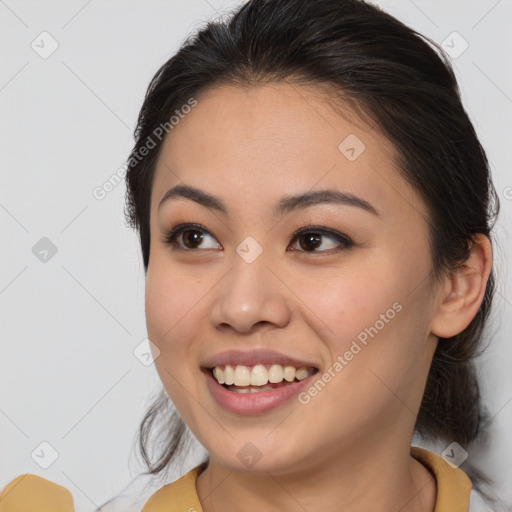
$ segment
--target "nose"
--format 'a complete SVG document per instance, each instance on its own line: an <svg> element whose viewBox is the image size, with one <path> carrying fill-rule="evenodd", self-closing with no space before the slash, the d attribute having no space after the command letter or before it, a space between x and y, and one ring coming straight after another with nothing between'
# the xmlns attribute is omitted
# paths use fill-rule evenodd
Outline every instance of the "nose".
<svg viewBox="0 0 512 512"><path fill-rule="evenodd" d="M277 272L270 269L268 263L262 255L250 264L236 254L232 268L224 277L216 288L215 302L211 311L211 318L215 328L225 330L230 328L240 333L248 334L258 330L274 327L284 327L289 323L291 316L289 297L286 286L275 276Z"/></svg>

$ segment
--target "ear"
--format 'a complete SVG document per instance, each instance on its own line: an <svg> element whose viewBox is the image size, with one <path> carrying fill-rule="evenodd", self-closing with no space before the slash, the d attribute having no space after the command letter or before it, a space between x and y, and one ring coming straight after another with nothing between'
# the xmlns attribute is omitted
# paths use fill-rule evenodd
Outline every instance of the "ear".
<svg viewBox="0 0 512 512"><path fill-rule="evenodd" d="M463 265L446 278L444 285L440 287L440 293L437 311L431 323L431 333L442 338L449 338L462 332L470 323L475 316L484 298L487 283L492 267L492 250L490 241L484 234L476 234L470 255Z"/></svg>

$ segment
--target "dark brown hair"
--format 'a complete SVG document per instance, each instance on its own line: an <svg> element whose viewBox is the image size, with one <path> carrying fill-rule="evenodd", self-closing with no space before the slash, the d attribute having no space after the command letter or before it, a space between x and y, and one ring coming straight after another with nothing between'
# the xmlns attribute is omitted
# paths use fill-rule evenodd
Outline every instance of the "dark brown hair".
<svg viewBox="0 0 512 512"><path fill-rule="evenodd" d="M398 171L418 192L428 206L433 283L462 264L468 257L476 234L481 233L489 237L499 210L499 201L492 182L487 158L462 103L456 79L448 58L439 46L375 6L359 0L251 0L235 10L226 20L211 21L184 42L178 52L159 69L148 87L135 132L135 145L128 161L126 208L127 221L139 233L145 271L148 267L150 247L150 199L154 172L164 137L141 159L141 150L169 120L173 113L213 86L226 84L244 87L287 80L291 83L334 87L338 92L341 106L349 104L368 122L377 126L394 145L399 156ZM482 435L489 417L482 405L474 361L479 352L483 330L494 294L495 276L492 270L479 311L468 327L461 333L449 339L441 339L434 355L415 429L419 437L455 442L466 448ZM168 395L163 390L142 421L139 432L139 448L150 473L155 475L166 469L179 451L186 428L180 416L170 408ZM160 453L153 459L147 448L159 416L165 428L159 432ZM462 466L476 484L489 481L475 467Z"/></svg>

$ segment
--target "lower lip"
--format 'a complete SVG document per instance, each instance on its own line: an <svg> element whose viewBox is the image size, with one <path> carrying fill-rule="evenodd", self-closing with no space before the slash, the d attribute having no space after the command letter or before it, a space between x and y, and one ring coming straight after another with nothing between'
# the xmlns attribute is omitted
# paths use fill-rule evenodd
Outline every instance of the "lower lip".
<svg viewBox="0 0 512 512"><path fill-rule="evenodd" d="M271 390L252 393L239 393L230 391L216 381L209 370L205 372L207 386L211 394L215 400L220 406L229 411L237 414L254 415L265 413L274 409L282 405L298 395L309 383L311 379L316 373L309 376L301 381L296 381L287 385Z"/></svg>

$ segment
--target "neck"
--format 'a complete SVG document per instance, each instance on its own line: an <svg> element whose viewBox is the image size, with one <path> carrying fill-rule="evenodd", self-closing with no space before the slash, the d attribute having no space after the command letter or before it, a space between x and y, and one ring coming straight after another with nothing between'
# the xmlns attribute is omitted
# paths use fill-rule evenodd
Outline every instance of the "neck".
<svg viewBox="0 0 512 512"><path fill-rule="evenodd" d="M372 444L366 443L362 449L360 444L357 450L333 453L328 457L309 465L307 471L289 471L280 474L269 471L245 472L229 469L211 458L209 465L198 477L196 487L204 512L235 512L242 508L248 510L264 510L270 512L284 512L302 510L310 512L339 512L342 503L344 512L359 512L364 509L376 512L434 512L436 497L436 485L434 477L427 468L410 456L410 446L396 447L381 440Z"/></svg>

